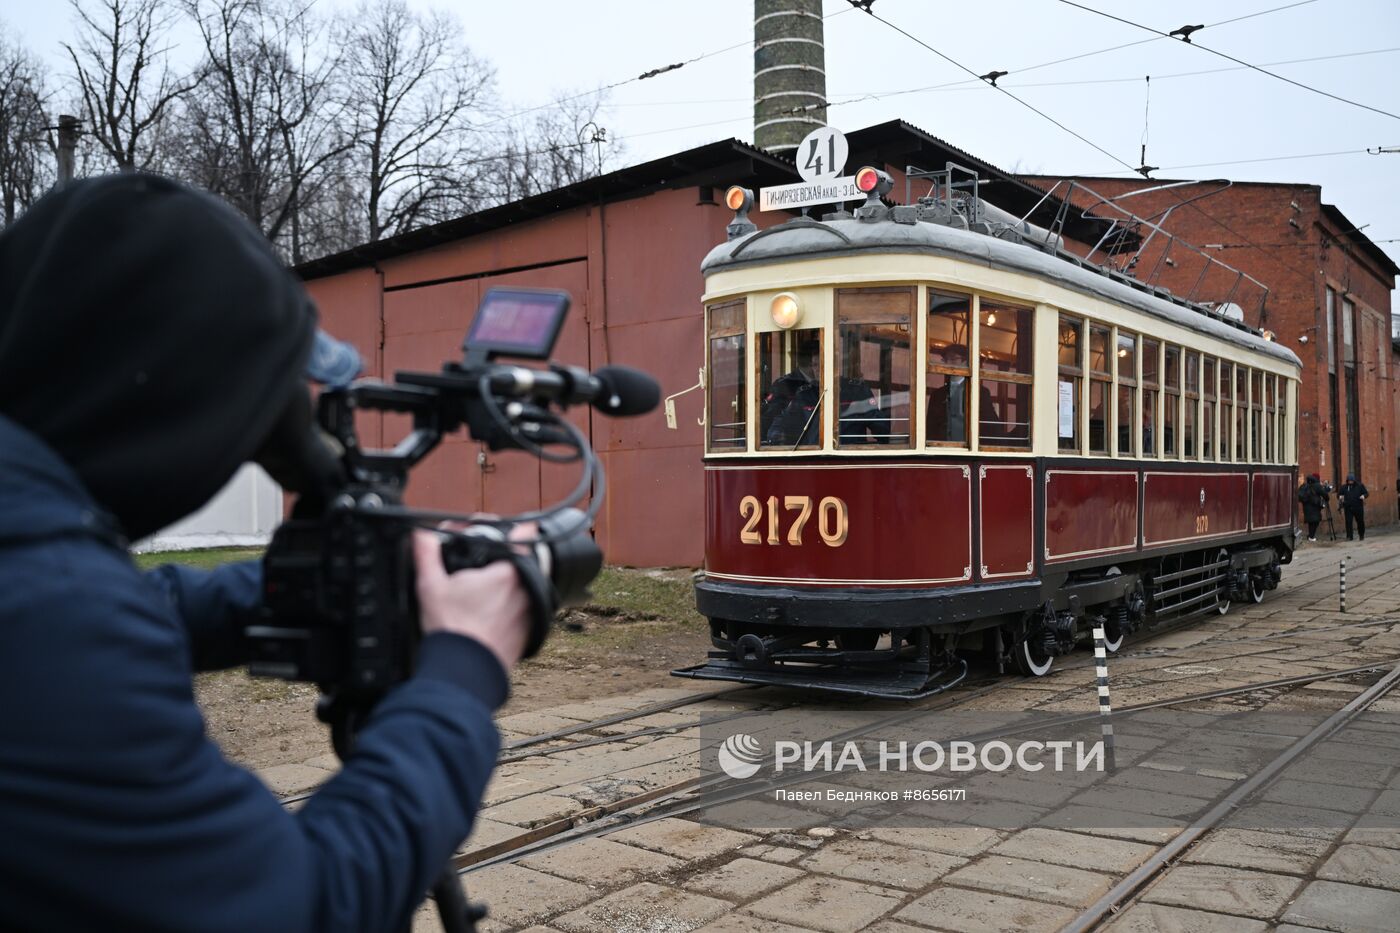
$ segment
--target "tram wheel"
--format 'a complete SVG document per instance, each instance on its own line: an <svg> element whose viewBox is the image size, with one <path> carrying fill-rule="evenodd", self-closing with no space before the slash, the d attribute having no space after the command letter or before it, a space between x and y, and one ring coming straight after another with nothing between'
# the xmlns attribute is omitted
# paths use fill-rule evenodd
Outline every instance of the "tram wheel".
<svg viewBox="0 0 1400 933"><path fill-rule="evenodd" d="M1034 648L1030 639L1023 639L1013 652L1013 658L1016 669L1021 675L1037 677L1045 676L1050 670L1053 664L1053 656L1044 653Z"/></svg>
<svg viewBox="0 0 1400 933"><path fill-rule="evenodd" d="M1256 572L1250 574L1250 586L1249 590L1252 601L1256 604L1262 603L1267 588L1261 573Z"/></svg>
<svg viewBox="0 0 1400 933"><path fill-rule="evenodd" d="M1106 653L1115 653L1120 649L1126 636L1126 632L1118 623L1115 617L1115 611L1111 610L1103 623L1104 635L1104 644ZM1119 567L1115 566L1109 568L1105 573L1105 577L1114 577L1122 575Z"/></svg>
<svg viewBox="0 0 1400 933"><path fill-rule="evenodd" d="M1231 607L1231 602L1228 596L1228 589L1217 591L1224 594L1226 598L1218 598L1217 603L1217 609L1219 614L1223 616L1228 613ZM1215 558L1215 562L1226 561L1230 560L1229 553L1226 549L1221 548L1218 552ZM1228 570L1226 575L1228 580Z"/></svg>

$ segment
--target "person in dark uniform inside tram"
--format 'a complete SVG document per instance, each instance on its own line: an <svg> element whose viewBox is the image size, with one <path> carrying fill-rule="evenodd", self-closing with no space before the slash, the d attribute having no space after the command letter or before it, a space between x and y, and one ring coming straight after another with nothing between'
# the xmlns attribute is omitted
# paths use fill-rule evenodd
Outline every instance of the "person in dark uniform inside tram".
<svg viewBox="0 0 1400 933"><path fill-rule="evenodd" d="M1353 523L1360 540L1364 541L1365 533L1364 504L1369 492L1365 485L1359 482L1354 473L1347 473L1346 482L1338 489L1338 498L1342 506L1345 518L1347 541L1353 540Z"/></svg>
<svg viewBox="0 0 1400 933"><path fill-rule="evenodd" d="M1297 497L1303 508L1304 521L1307 525L1307 539L1311 542L1315 542L1317 529L1327 502L1329 489L1320 482L1320 476L1315 473L1309 475L1298 490Z"/></svg>
<svg viewBox="0 0 1400 933"><path fill-rule="evenodd" d="M967 445L969 441L967 428L969 413L968 375L953 374L947 376L942 385L933 388L929 393L926 433L927 440L952 442ZM980 406L981 438L1004 436L1005 427L990 390L984 383L979 394ZM954 343L942 349L942 366L966 370L968 366L968 353L965 346ZM930 372L930 380L934 379L934 373Z"/></svg>
<svg viewBox="0 0 1400 933"><path fill-rule="evenodd" d="M764 397L760 412L760 431L764 446L802 446L818 444L820 437L821 367L821 346L819 332L813 331L795 333L796 343L793 354L794 369L775 380Z"/></svg>

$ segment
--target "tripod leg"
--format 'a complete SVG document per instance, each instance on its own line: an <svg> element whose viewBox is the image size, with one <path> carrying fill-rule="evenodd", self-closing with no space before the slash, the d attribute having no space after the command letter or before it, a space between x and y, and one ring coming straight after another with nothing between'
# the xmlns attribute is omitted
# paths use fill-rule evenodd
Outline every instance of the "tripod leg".
<svg viewBox="0 0 1400 933"><path fill-rule="evenodd" d="M445 869L434 886L433 892L444 933L475 933L478 921L486 916L485 906L471 905L467 900L460 877L450 869Z"/></svg>

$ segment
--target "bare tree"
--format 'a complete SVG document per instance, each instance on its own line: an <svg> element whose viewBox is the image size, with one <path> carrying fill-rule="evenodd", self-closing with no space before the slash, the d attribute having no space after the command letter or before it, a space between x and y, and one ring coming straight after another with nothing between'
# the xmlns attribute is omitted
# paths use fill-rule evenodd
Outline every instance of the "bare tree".
<svg viewBox="0 0 1400 933"><path fill-rule="evenodd" d="M363 169L366 227L370 241L460 212L478 200L477 167L469 162L470 118L479 113L494 79L492 68L462 45L457 22L440 13L421 15L410 10L404 0L366 0L357 10L345 37L348 105L356 120L358 160Z"/></svg>
<svg viewBox="0 0 1400 933"><path fill-rule="evenodd" d="M498 200L509 201L553 190L601 174L620 159L623 150L619 144L609 140L606 128L599 124L600 114L605 102L605 93L566 94L555 105L537 110L523 126L512 126L502 133L498 145L501 151L492 176L497 184L494 194Z"/></svg>
<svg viewBox="0 0 1400 933"><path fill-rule="evenodd" d="M321 249L305 237L304 220L322 190L345 167L343 157L354 141L344 113L344 97L335 86L342 59L328 39L326 26L295 0L186 0L203 45L202 83L185 101L180 168L182 176L227 198L296 262Z"/></svg>
<svg viewBox="0 0 1400 933"><path fill-rule="evenodd" d="M286 196L283 208L287 221L290 259L299 264L306 256L307 243L303 221L308 209L346 166L345 156L354 144L353 130L345 125L346 108L344 96L338 93L335 80L344 61L338 48L328 45L323 24L312 17L306 9L285 8L276 24L277 45L265 42L268 71L268 104L271 121L281 145L281 160L286 179ZM314 240L310 242L313 253L322 249Z"/></svg>
<svg viewBox="0 0 1400 933"><path fill-rule="evenodd" d="M169 68L165 41L175 16L163 0L70 0L76 14L77 36L75 43L64 43L81 97L84 128L121 170L158 169L161 165L160 138L176 100L190 88L194 79L174 76Z"/></svg>
<svg viewBox="0 0 1400 933"><path fill-rule="evenodd" d="M43 68L31 53L0 34L0 219L6 227L43 194L52 182L52 153L46 131L47 119Z"/></svg>

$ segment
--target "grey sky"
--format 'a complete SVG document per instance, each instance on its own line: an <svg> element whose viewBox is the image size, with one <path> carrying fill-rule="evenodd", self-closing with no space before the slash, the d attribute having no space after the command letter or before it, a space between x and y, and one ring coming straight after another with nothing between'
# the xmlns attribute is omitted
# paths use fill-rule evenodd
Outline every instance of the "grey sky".
<svg viewBox="0 0 1400 933"><path fill-rule="evenodd" d="M1400 238L1400 155L1364 155L1367 147L1400 146L1400 120L1344 104L1245 69L1178 77L1170 75L1236 67L1231 62L1175 40L1161 39L1028 72L1030 66L1147 38L1150 34L1051 0L990 0L971 7L919 0L876 0L875 11L977 72L1008 70L1000 84L1122 160L1136 166L1144 133L1145 75L1152 75L1147 157L1163 177L1311 182L1377 241ZM548 102L557 93L626 81L645 71L689 60L680 70L616 87L601 122L634 163L728 136L751 139L752 0L682 3L671 0L545 0L430 2L411 0L418 7L438 6L460 16L468 42L497 67L501 97L513 111ZM1122 173L1122 166L1002 94L977 82L917 93L890 93L966 80L967 74L840 0L825 0L828 99L850 102L831 108L829 123L847 130L899 117L1004 168L1055 174ZM1295 7L1201 30L1195 41L1256 64L1392 49L1376 54L1268 66L1272 72L1400 115L1400 4L1392 0L1311 0ZM1165 31L1187 24L1212 24L1296 1L1164 2L1085 0L1086 4ZM66 3L6 3L0 17L62 70L56 46L70 23ZM1289 159L1283 157L1349 150L1351 154ZM350 9L349 1L319 0L330 9ZM1400 261L1400 242L1380 244Z"/></svg>

